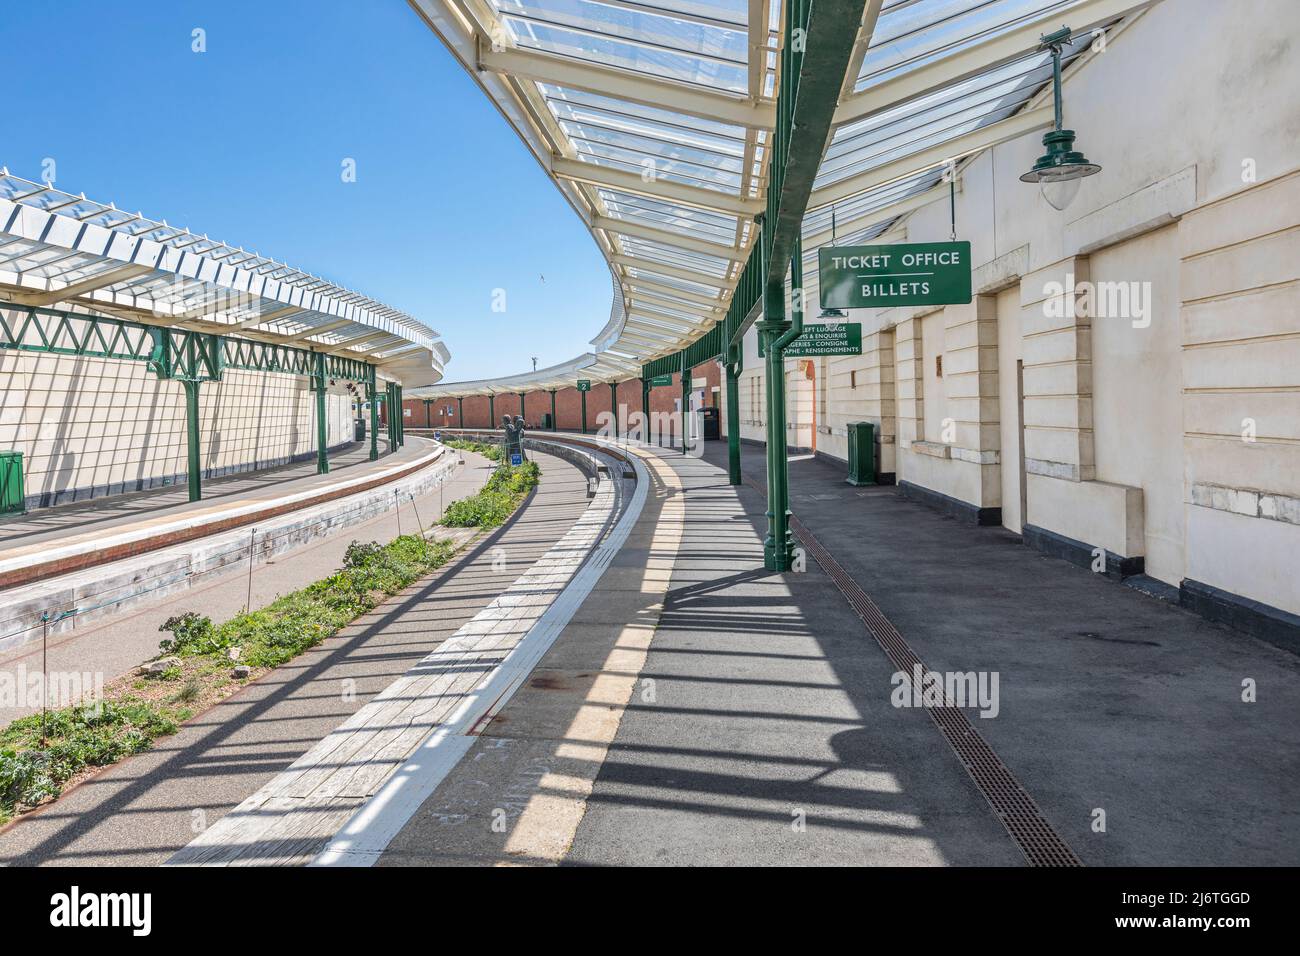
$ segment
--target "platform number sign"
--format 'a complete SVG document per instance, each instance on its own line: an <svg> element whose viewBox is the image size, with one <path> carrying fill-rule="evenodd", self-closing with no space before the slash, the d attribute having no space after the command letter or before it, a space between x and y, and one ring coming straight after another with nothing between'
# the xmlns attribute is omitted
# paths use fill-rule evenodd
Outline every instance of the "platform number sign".
<svg viewBox="0 0 1300 956"><path fill-rule="evenodd" d="M576 386L578 392L587 392L591 390L591 384L590 380L584 380L578 380Z"/></svg>

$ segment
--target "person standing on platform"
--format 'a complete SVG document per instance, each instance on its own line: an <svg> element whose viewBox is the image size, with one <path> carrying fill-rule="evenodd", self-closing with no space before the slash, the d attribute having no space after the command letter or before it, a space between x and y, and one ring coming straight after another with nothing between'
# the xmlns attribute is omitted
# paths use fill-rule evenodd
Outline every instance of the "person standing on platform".
<svg viewBox="0 0 1300 956"><path fill-rule="evenodd" d="M515 432L517 437L518 449L520 455L521 461L527 460L526 457L523 444L525 429L525 423L522 416L515 416L514 423Z"/></svg>

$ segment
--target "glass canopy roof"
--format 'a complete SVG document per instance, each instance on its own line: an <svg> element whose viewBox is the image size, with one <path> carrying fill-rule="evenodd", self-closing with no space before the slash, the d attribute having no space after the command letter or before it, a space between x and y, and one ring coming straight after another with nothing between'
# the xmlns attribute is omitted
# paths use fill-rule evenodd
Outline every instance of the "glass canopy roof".
<svg viewBox="0 0 1300 956"><path fill-rule="evenodd" d="M233 334L253 340L324 348L377 363L382 373L415 386L437 383L449 354L433 330L404 312L275 260L172 225L12 175L0 168L0 299L21 306L51 307L159 322L210 332Z"/></svg>
<svg viewBox="0 0 1300 956"><path fill-rule="evenodd" d="M756 234L754 216L761 211L772 135L781 17L780 0L411 0L412 4L492 96L589 226L615 274L617 308L592 345L637 364L679 350L720 321ZM943 173L996 144L1050 126L1050 56L1038 49L1040 37L1067 25L1074 31L1062 63L1073 67L1086 60L1097 35L1155 0L869 0L803 226L806 259L830 241L861 242L887 237L905 214L947 195Z"/></svg>

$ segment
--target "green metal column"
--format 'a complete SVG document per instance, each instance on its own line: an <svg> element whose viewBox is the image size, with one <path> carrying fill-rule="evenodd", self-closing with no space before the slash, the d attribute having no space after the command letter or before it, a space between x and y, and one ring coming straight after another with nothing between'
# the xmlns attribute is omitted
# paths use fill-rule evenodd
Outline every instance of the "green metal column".
<svg viewBox="0 0 1300 956"><path fill-rule="evenodd" d="M317 466L319 475L329 473L327 449L326 402L327 380L325 374L325 357L323 353L315 353L315 370L312 377L312 383L316 396L316 436L318 448Z"/></svg>
<svg viewBox="0 0 1300 956"><path fill-rule="evenodd" d="M681 411L682 433L682 454L688 454L690 419L689 399L690 387L690 376L691 370L687 366L686 352L683 350L681 354Z"/></svg>
<svg viewBox="0 0 1300 956"><path fill-rule="evenodd" d="M642 408L645 433L642 440L648 439L649 431L650 405L650 393L651 387L649 378L642 377L642 391L643 395Z"/></svg>
<svg viewBox="0 0 1300 956"><path fill-rule="evenodd" d="M792 543L789 533L789 502L784 365L784 349L803 332L801 242L796 240L790 262L792 285L793 321L786 321L784 281L769 281L765 292L763 320L758 323L759 334L763 341L766 361L768 505L769 533L764 543L765 566L768 570L785 571L789 569L792 557Z"/></svg>
<svg viewBox="0 0 1300 956"><path fill-rule="evenodd" d="M404 445L404 426L405 420L404 397L404 387L398 382L394 387L396 400L395 405L396 413L395 417L397 429L397 442L399 447Z"/></svg>
<svg viewBox="0 0 1300 956"><path fill-rule="evenodd" d="M390 451L396 451L396 433L393 409L394 401L394 386L391 381L386 384L385 397L385 414L387 435Z"/></svg>
<svg viewBox="0 0 1300 956"><path fill-rule="evenodd" d="M458 426L463 429L465 426L464 420L463 405L464 397L458 397Z"/></svg>
<svg viewBox="0 0 1300 956"><path fill-rule="evenodd" d="M584 390L579 392L581 404L581 426L583 435L587 433L587 411L586 398L587 392Z"/></svg>
<svg viewBox="0 0 1300 956"><path fill-rule="evenodd" d="M199 418L199 381L186 379L182 381L185 390L187 435L187 464L189 501L197 501L201 499L201 474Z"/></svg>
<svg viewBox="0 0 1300 956"><path fill-rule="evenodd" d="M738 485L742 484L740 453L740 438L738 382L743 363L743 347L739 345L729 345L727 353L727 359L725 363L726 381L729 484Z"/></svg>
<svg viewBox="0 0 1300 956"><path fill-rule="evenodd" d="M519 393L520 407L519 416L526 420L525 393Z"/></svg>
<svg viewBox="0 0 1300 956"><path fill-rule="evenodd" d="M488 426L489 429L498 427L498 425L495 413L495 397L494 393L489 393L489 416L490 420Z"/></svg>
<svg viewBox="0 0 1300 956"><path fill-rule="evenodd" d="M379 427L378 404L378 392L374 368L371 367L367 384L367 398L370 409L370 448L369 459L373 461L379 457L378 448L378 431Z"/></svg>
<svg viewBox="0 0 1300 956"><path fill-rule="evenodd" d="M556 409L556 390L550 390L551 401L552 431L558 431L558 423Z"/></svg>
<svg viewBox="0 0 1300 956"><path fill-rule="evenodd" d="M783 571L788 568L790 556L787 528L788 496L786 462L787 450L785 424L783 354L775 345L788 326L784 318L784 283L770 282L765 290L764 316L757 326L765 357L767 509L768 533L764 541L764 565L767 570Z"/></svg>
<svg viewBox="0 0 1300 956"><path fill-rule="evenodd" d="M609 384L611 399L611 412L614 437L617 438L619 434L618 405L617 398L617 383L612 381L607 384Z"/></svg>

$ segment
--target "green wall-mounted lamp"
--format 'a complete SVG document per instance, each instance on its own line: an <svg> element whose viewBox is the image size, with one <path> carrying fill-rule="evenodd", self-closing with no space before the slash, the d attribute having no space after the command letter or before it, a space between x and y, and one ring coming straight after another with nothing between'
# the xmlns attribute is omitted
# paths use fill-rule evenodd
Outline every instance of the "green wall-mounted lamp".
<svg viewBox="0 0 1300 956"><path fill-rule="evenodd" d="M1064 210L1076 196L1082 179L1100 172L1100 165L1092 163L1080 152L1074 149L1075 131L1063 128L1061 73L1061 51L1071 37L1071 30L1067 27L1042 37L1039 50L1050 50L1053 64L1054 128L1043 136L1043 143L1047 152L1036 161L1029 171L1020 176L1021 181L1040 184L1042 195L1056 210Z"/></svg>

